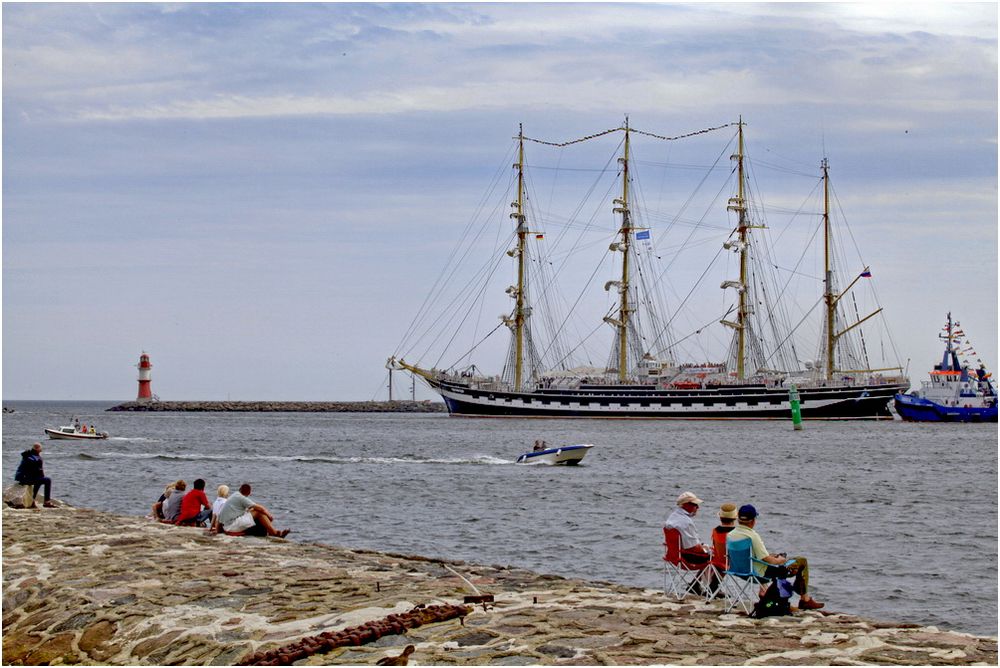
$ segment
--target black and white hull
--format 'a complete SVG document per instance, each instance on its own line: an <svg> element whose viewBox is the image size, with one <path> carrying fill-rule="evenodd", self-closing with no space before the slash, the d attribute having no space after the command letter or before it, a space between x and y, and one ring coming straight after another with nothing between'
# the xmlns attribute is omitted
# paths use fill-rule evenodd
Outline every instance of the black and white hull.
<svg viewBox="0 0 1000 668"><path fill-rule="evenodd" d="M438 379L430 383L443 398L451 414L467 416L522 417L558 417L668 419L790 419L788 388L757 385L737 385L693 390L663 389L640 385L610 386L582 386L576 389L541 389L530 392L495 391ZM807 419L894 419L888 406L897 392L905 391L906 386L898 383L799 388L802 418Z"/></svg>
<svg viewBox="0 0 1000 668"><path fill-rule="evenodd" d="M464 236L386 368L399 369L424 379L441 395L452 414L472 416L785 420L792 417L788 388L796 385L802 419L891 420L890 401L910 386L890 354L895 352L885 320L870 320L881 312L869 266L859 258L838 269L833 259L854 255L838 245L832 222L828 161L820 161L822 188L813 188L816 211L822 211L822 244L811 234L795 268L780 268L774 259L785 254L769 247L768 224L748 182L743 121L673 137L636 130L626 121L623 126L561 143L516 136L514 172L495 212L509 202L512 209L490 248L477 233ZM672 141L712 133L725 127L737 129L718 155L730 154L734 169L709 168L690 197L671 210L654 210L639 196L631 137ZM572 213L534 220L524 142L556 148L561 162L564 148L616 133L624 134L614 151L619 168L601 169ZM707 215L719 205L725 191L727 222L716 239L723 250L705 254L708 265L693 275L701 261L691 250L714 233L706 229L681 239L673 233L673 220L697 198ZM503 291L514 303L501 311L500 323L486 332L483 317L487 303L493 308L503 281L517 277ZM474 362L487 354L496 360L502 349L493 334L510 332L499 374L492 375ZM602 208L610 198L614 225L596 225L581 213L599 200ZM665 295L698 274L684 298L672 303ZM822 267L821 283L798 270L803 262ZM586 281L576 262L577 256L599 264ZM600 296L598 270L613 268ZM664 254L655 249L669 237L679 243ZM489 261L477 269L473 259L489 248ZM543 222L559 229L549 244ZM812 319L801 305L823 306ZM725 181L717 187L701 187L716 176ZM657 220L672 222L654 235ZM416 364L404 362L403 355L415 355ZM804 340L819 335L819 345ZM719 302L715 286L724 291Z"/></svg>

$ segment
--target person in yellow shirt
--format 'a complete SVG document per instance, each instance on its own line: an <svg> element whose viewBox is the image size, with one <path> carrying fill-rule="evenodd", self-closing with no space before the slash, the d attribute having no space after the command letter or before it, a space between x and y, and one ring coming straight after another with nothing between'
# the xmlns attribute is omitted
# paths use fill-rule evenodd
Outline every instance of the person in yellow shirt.
<svg viewBox="0 0 1000 668"><path fill-rule="evenodd" d="M785 553L769 554L760 536L755 530L756 521L759 516L757 509L750 503L740 507L738 513L738 526L729 532L728 541L734 541L747 538L751 541L751 557L766 564L754 562L753 567L757 575L770 578L783 577L786 569L788 575L794 576L793 589L801 597L797 606L801 609L819 609L824 607L824 603L817 601L808 594L808 582L809 576L808 563L805 557L798 556L788 559Z"/></svg>

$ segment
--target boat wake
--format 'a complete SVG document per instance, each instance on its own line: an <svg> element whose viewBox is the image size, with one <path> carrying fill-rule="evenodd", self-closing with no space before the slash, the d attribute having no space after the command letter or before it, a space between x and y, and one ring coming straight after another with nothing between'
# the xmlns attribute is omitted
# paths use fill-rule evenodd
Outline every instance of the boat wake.
<svg viewBox="0 0 1000 668"><path fill-rule="evenodd" d="M527 466L554 466L559 463L554 461L548 460L541 460L539 461L528 461L520 462L520 464ZM574 464L577 466L586 466L583 464Z"/></svg>
<svg viewBox="0 0 1000 668"><path fill-rule="evenodd" d="M513 464L515 461L487 455L482 455L465 458L382 457L297 456L255 455L242 455L235 457L228 455L220 455L196 453L175 455L156 453L116 453L108 457L144 460L182 461L234 461L291 462L340 464L411 465L502 465ZM88 455L88 459L101 459L97 456Z"/></svg>

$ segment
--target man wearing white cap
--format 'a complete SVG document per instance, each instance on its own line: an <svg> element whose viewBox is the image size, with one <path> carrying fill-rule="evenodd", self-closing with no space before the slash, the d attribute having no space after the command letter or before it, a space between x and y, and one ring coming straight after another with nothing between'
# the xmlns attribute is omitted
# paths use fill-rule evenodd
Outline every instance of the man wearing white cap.
<svg viewBox="0 0 1000 668"><path fill-rule="evenodd" d="M677 529L681 537L681 557L688 563L694 566L701 566L708 563L711 557L708 547L701 542L694 523L694 517L703 502L693 493L688 491L680 494L676 501L677 508L674 509L665 522L664 527L668 529Z"/></svg>

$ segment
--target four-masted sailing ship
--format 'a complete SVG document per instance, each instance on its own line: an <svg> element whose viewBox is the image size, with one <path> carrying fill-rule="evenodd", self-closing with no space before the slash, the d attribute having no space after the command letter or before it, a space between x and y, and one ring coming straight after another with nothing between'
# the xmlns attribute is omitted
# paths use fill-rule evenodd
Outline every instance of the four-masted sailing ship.
<svg viewBox="0 0 1000 668"><path fill-rule="evenodd" d="M872 277L868 266L857 266L846 286L839 289L832 230L829 167L824 157L817 184L823 203L815 235L823 238L822 277L814 277L817 289L813 306L799 309L807 317L818 311L821 344L800 361L798 325L789 327L792 312L778 304L789 288L776 277L774 257L757 239L766 227L761 208L751 206L742 118L737 122L672 138L631 128L627 118L622 126L562 144L527 138L521 128L515 139L516 160L506 196L512 210L493 257L479 271L481 281L463 280L446 271L386 368L410 372L439 393L453 415L484 416L715 419L788 419L790 388L797 388L803 419L891 419L889 401L909 386L898 365L873 368L863 331L882 308L861 317L853 291L859 282ZM706 324L688 324L689 333L676 334L682 307L691 306L693 290L673 304L664 299L662 257L651 245L657 214L650 213L637 193L633 135L675 141L735 127L724 151L736 144L726 176L730 195L726 206L728 236L719 235L716 254L735 258L732 276L721 282L726 310ZM565 250L553 261L539 249L545 236L537 222L530 220L525 143L533 143L564 148L609 135L619 135L617 164L602 173L613 172L618 192L610 192L614 228L604 230L604 260L612 263L617 273L604 284L605 313L583 339L590 340L606 324L612 333L604 364L581 364L583 344L565 340L573 329L569 315L577 304L601 293L588 280L573 305L556 314L540 312L532 298L550 307L569 303L555 276L571 254ZM500 261L510 258L512 283L504 292L514 301L497 326L447 361L448 347L455 347L455 329L476 319L487 281L499 272ZM682 342L699 336L712 325L730 334L718 361L678 360ZM486 375L471 360L496 331L510 334L502 374ZM595 229L578 211L568 216L548 215L545 226ZM434 323L444 325L443 346L421 353L415 349L426 342ZM454 283L464 291L449 300L443 288ZM565 242L574 251L587 244ZM432 364L419 359L436 355Z"/></svg>

